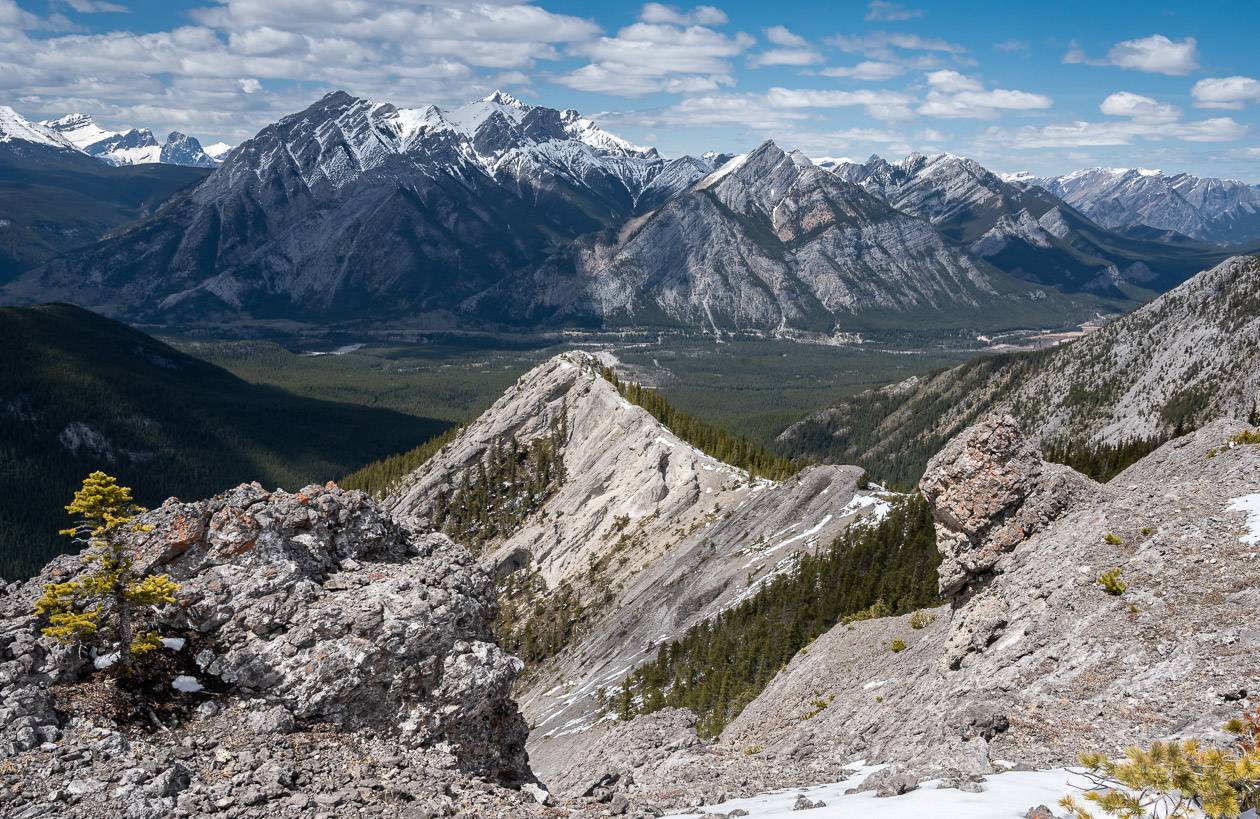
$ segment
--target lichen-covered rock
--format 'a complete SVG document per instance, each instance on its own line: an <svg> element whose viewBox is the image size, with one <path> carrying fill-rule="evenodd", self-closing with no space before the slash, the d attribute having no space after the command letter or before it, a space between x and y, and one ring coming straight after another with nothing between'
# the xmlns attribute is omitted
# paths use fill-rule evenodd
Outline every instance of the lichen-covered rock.
<svg viewBox="0 0 1260 819"><path fill-rule="evenodd" d="M440 755L454 776L476 776L515 787L532 780L524 746L528 729L510 693L522 663L495 646L491 630L495 609L493 582L466 551L441 534L411 532L395 522L363 493L344 491L331 484L289 493L247 484L208 500L188 503L171 500L143 516L144 529L128 544L139 570L168 574L180 585L176 605L164 607L158 614L158 630L172 641L162 650L183 664L172 697L185 697L207 725L235 708L234 727L261 747L289 734L320 730L386 742L398 751ZM75 557L57 559L29 583L9 588L0 600L0 757L15 758L47 748L71 728L81 733L83 721L55 707L60 685L86 679L92 659L40 636L31 609L43 583L72 576L81 566ZM151 786L156 800L171 800L188 773L176 771Z"/></svg>
<svg viewBox="0 0 1260 819"><path fill-rule="evenodd" d="M1103 491L1098 484L1064 466L1045 462L1011 416L992 415L957 436L929 462L919 488L932 505L941 560L939 583L942 595L958 594L973 579L992 571L1002 556L1064 514L1071 506L1098 498Z"/></svg>

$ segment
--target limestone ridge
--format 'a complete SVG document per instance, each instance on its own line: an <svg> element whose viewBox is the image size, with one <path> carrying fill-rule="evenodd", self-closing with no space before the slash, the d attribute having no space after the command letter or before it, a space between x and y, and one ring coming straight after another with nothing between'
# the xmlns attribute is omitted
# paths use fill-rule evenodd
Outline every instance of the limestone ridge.
<svg viewBox="0 0 1260 819"><path fill-rule="evenodd" d="M601 689L612 690L635 665L650 658L658 646L751 594L772 577L792 567L798 553L827 545L852 522L888 508L880 492L859 490L860 468L820 464L781 482L757 479L688 445L641 408L628 403L599 373L600 359L585 353L563 353L526 374L456 439L441 450L384 502L390 510L422 527L428 524L438 495L449 492L495 443L511 435L522 443L548 433L558 413L565 412L568 437L561 446L565 478L536 512L508 536L490 544L480 560L502 577L514 571L536 575L545 587L542 600L565 587L583 604L583 621L563 651L532 673L517 693L532 730L530 752L540 771L550 771L601 718L597 696Z"/></svg>
<svg viewBox="0 0 1260 819"><path fill-rule="evenodd" d="M56 780L88 782L68 798L67 815L168 815L177 805L196 814L239 801L246 806L290 796L356 803L370 815L393 814L397 802L431 797L436 782L458 791L472 776L516 787L533 781L524 748L527 729L510 694L522 664L495 646L491 632L494 603L492 582L466 551L440 534L419 534L398 525L364 494L314 485L292 494L250 484L203 502L170 501L141 518L153 530L132 536L137 569L168 573L180 584L179 603L161 613L160 632L174 641L161 651L183 675L183 690L211 690L215 695L169 693L202 702L196 713L171 730L130 742L106 721L66 706L67 690L90 671L92 660L39 636L31 608L44 583L67 578L80 569L75 556L60 557L29 583L10 586L0 599L0 754L28 776L40 776L42 761L78 747L90 736L115 738L128 753L106 755L96 750L65 761ZM218 745L260 748L278 745L269 735L295 732L286 775L255 781L247 774L227 782L195 773L204 765L231 768L225 759L207 763L202 758ZM110 802L108 778L128 766L161 764L182 737L189 737L178 782L153 788L136 786L122 803ZM326 761L356 747L382 760L379 776L398 777L395 796L372 792L347 794L349 775L318 767L321 747ZM393 751L365 751L377 742ZM303 742L314 758L298 752Z"/></svg>
<svg viewBox="0 0 1260 819"><path fill-rule="evenodd" d="M779 441L801 454L820 455L799 442L846 438L852 443L832 453L863 463L887 463L909 448L935 450L988 412L1011 412L1034 442L1078 441L1083 444L1118 444L1137 438L1161 438L1221 417L1245 421L1260 409L1260 256L1237 256L1200 273L1154 301L1084 337L1051 350L981 359L935 374L919 376L865 394L795 424L781 434Z"/></svg>
<svg viewBox="0 0 1260 819"><path fill-rule="evenodd" d="M588 767L616 772L625 752L664 734L675 749L667 754L640 752L627 790L635 800L683 805L700 795L712 803L722 793L749 793L839 779L843 767L855 758L892 763L885 782L943 777L959 785L1012 764L1044 768L1071 764L1085 748L1116 756L1126 747L1171 737L1204 736L1254 703L1254 648L1260 636L1255 620L1260 569L1254 526L1239 499L1260 497L1260 446L1223 444L1245 427L1223 420L1166 444L1101 487L1079 476L1049 473L1009 419L998 417L966 431L936 459L922 482L937 505L938 532L950 576L982 569L922 628L912 628L909 615L834 627L797 656L725 730L716 744L696 746L679 715L661 711L616 728L617 748L589 742L581 749ZM1128 587L1122 596L1111 596L1097 583L1098 574L1117 567ZM583 785L573 773L551 779L556 790ZM903 652L889 650L894 638L908 644Z"/></svg>

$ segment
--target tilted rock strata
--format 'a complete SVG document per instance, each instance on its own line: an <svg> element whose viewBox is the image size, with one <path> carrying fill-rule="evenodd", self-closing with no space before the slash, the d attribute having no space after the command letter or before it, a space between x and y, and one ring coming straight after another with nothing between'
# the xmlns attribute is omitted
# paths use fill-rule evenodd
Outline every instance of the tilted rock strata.
<svg viewBox="0 0 1260 819"><path fill-rule="evenodd" d="M703 799L837 780L853 759L892 763L896 773L915 779L943 776L960 780L1019 764L1042 768L1072 764L1082 750L1117 755L1124 747L1169 737L1211 736L1224 721L1256 703L1255 647L1260 641L1255 617L1260 551L1248 540L1246 514L1233 508L1233 499L1260 492L1260 446L1221 446L1241 426L1222 421L1167 444L1109 482L1103 492L1071 502L1058 518L1001 553L981 588L927 614L931 622L916 630L907 615L834 627L797 656L724 731L717 745L681 750L655 765L672 771L671 787L642 787L636 797L681 806ZM1112 597L1097 582L1098 574L1118 567L1128 590ZM611 747L590 760L597 766L617 755ZM650 771L634 772L635 781L656 782ZM908 644L900 653L889 649L894 638Z"/></svg>

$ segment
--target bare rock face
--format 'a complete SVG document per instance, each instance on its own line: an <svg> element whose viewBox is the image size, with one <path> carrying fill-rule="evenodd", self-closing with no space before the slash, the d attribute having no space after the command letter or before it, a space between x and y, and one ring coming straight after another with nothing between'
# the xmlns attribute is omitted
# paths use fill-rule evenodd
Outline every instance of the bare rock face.
<svg viewBox="0 0 1260 819"><path fill-rule="evenodd" d="M1104 492L1098 484L1066 467L1045 462L1036 448L1023 436L1014 418L1008 415L991 415L956 437L930 461L919 488L932 505L941 560L939 585L942 595L953 595L963 590L971 580L992 572L1002 557L1079 502L1097 499Z"/></svg>
<svg viewBox="0 0 1260 819"><path fill-rule="evenodd" d="M466 551L441 534L415 534L397 524L363 493L344 491L331 484L288 493L249 483L209 500L188 503L171 500L142 517L148 531L135 535L131 547L140 570L168 574L180 585L177 605L165 607L159 618L159 633L176 640L163 651L200 693L181 695L210 709L179 731L214 732L215 743L226 741L222 732L243 732L243 746L274 744L268 736L294 733L327 745L330 730L346 746L376 743L429 765L437 753L448 777L475 777L514 787L533 780L525 752L527 727L510 694L522 663L493 644L494 591L491 580ZM59 684L84 680L92 660L40 636L30 609L43 584L72 576L79 562L69 556L53 562L40 576L0 597L0 756L18 758L84 734L82 720L57 708ZM409 767L400 756L389 769ZM231 712L212 726L210 716Z"/></svg>

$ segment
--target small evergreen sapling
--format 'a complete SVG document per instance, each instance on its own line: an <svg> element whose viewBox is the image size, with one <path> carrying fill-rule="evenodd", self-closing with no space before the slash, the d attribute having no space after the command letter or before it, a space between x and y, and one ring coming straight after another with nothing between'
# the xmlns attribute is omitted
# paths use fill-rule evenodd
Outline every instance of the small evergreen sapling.
<svg viewBox="0 0 1260 819"><path fill-rule="evenodd" d="M1239 737L1234 748L1209 747L1196 740L1153 743L1150 749L1128 748L1123 760L1110 760L1100 754L1084 754L1079 759L1091 784L1082 797L1106 815L1128 819L1236 819L1245 810L1256 807L1260 794L1260 752L1255 748L1260 729L1260 712L1230 722L1224 727ZM1060 802L1073 819L1094 819L1094 815L1072 796L1065 796Z"/></svg>
<svg viewBox="0 0 1260 819"><path fill-rule="evenodd" d="M87 546L82 559L87 567L70 582L47 584L34 609L36 616L47 616L48 624L41 633L64 642L78 642L109 650L116 646L118 674L125 679L132 676L135 661L160 646L159 633L145 627L155 607L174 603L178 586L166 575L138 576L122 539L125 533L146 530L134 520L144 510L133 502L130 488L118 485L115 478L97 470L88 476L65 510L76 519L73 526L60 532Z"/></svg>

